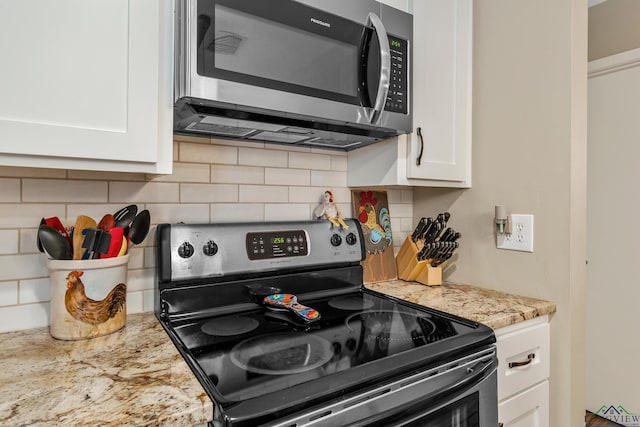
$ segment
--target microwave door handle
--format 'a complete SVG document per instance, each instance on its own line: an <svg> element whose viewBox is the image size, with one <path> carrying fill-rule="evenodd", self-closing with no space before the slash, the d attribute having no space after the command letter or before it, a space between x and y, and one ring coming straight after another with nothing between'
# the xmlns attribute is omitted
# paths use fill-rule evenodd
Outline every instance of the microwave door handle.
<svg viewBox="0 0 640 427"><path fill-rule="evenodd" d="M385 105L390 83L390 72L391 68L390 51L388 37L385 27L379 17L374 13L369 13L366 25L372 25L377 35L380 47L380 78L375 102L370 115L368 118L371 124L376 124L379 120Z"/></svg>

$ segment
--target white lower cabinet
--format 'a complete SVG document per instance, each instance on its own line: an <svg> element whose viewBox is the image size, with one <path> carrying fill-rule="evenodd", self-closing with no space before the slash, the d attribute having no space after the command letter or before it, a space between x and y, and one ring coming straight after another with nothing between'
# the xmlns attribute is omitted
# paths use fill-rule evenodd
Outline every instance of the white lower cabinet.
<svg viewBox="0 0 640 427"><path fill-rule="evenodd" d="M498 403L499 425L506 427L549 427L549 388L550 358L550 332L548 316L543 316L496 330L496 334L498 354Z"/></svg>

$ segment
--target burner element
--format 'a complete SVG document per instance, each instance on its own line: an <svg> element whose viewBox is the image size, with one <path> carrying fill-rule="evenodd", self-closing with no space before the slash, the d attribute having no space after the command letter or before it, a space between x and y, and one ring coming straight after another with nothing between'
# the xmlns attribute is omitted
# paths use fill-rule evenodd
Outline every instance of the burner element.
<svg viewBox="0 0 640 427"><path fill-rule="evenodd" d="M328 305L334 308L342 310L356 311L360 311L369 309L374 306L374 302L370 300L366 300L359 296L345 296L343 297L338 297L331 299L328 303Z"/></svg>
<svg viewBox="0 0 640 427"><path fill-rule="evenodd" d="M244 334L254 330L259 326L259 322L255 319L242 316L235 316L231 317L210 320L201 326L201 331L208 335L219 336L231 336Z"/></svg>
<svg viewBox="0 0 640 427"><path fill-rule="evenodd" d="M323 338L311 334L295 333L279 333L253 337L239 343L231 350L230 359L237 366L248 371L261 374L276 375L296 374L312 370L327 363L332 357L334 353L331 343Z"/></svg>

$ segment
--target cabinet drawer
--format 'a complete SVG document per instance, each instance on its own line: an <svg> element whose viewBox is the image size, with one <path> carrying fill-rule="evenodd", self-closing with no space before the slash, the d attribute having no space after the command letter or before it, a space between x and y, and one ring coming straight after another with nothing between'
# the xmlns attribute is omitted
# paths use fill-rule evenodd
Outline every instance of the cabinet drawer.
<svg viewBox="0 0 640 427"><path fill-rule="evenodd" d="M496 331L498 362L498 402L548 378L550 372L549 353L550 339L550 328L546 318L538 318L515 326Z"/></svg>
<svg viewBox="0 0 640 427"><path fill-rule="evenodd" d="M510 398L499 404L498 411L499 426L504 427L549 427L549 381L544 381L536 386Z"/></svg>

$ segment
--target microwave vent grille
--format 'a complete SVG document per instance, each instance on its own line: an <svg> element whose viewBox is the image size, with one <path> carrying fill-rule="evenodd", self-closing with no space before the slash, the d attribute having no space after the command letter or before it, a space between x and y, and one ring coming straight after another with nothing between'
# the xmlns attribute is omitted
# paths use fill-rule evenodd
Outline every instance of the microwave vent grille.
<svg viewBox="0 0 640 427"><path fill-rule="evenodd" d="M340 140L328 138L315 138L304 142L304 144L321 146L324 147L340 148L344 149L352 147L363 143L360 141Z"/></svg>
<svg viewBox="0 0 640 427"><path fill-rule="evenodd" d="M255 129L240 127L227 126L223 125L200 122L195 122L186 127L186 130L205 133L210 133L232 137L246 137L257 131Z"/></svg>

